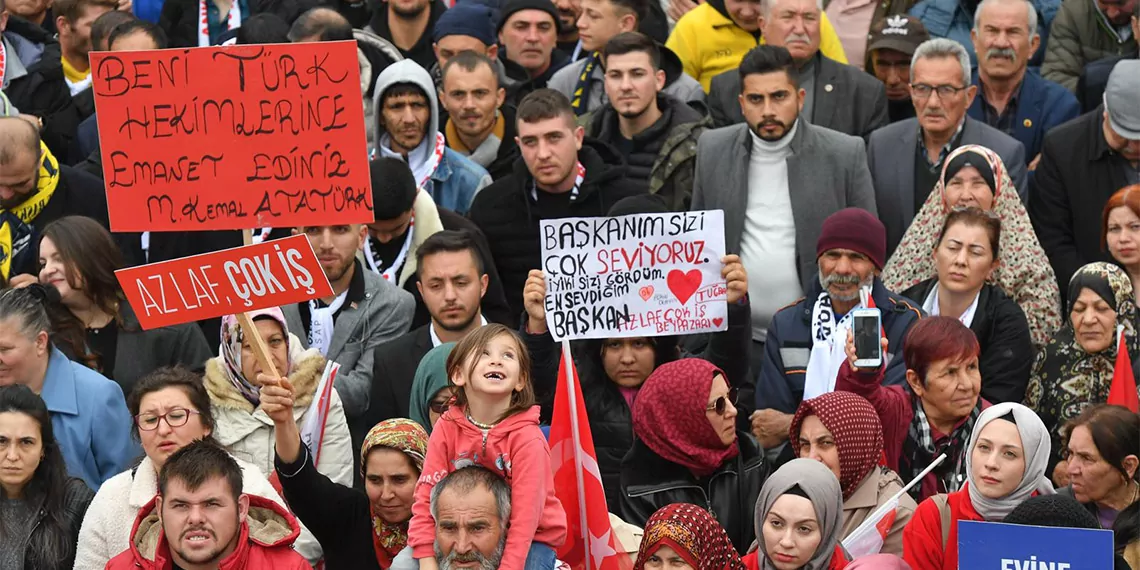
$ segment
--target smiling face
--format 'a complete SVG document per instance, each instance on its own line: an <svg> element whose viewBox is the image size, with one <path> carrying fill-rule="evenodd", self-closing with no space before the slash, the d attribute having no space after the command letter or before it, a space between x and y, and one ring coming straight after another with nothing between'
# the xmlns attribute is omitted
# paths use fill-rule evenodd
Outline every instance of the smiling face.
<svg viewBox="0 0 1140 570"><path fill-rule="evenodd" d="M1106 244L1113 258L1130 271L1134 271L1140 267L1140 218L1127 206L1119 206L1110 211L1106 228Z"/></svg>
<svg viewBox="0 0 1140 570"><path fill-rule="evenodd" d="M183 389L171 386L145 395L140 399L137 423L146 426L156 417L167 415L164 419L158 420L153 430L139 428L138 432L144 452L154 465L156 471L160 470L171 455L191 442L209 437L211 431L203 424L200 414L190 412L197 411ZM169 424L170 415L176 415L185 413L186 424L172 428Z"/></svg>
<svg viewBox="0 0 1140 570"><path fill-rule="evenodd" d="M273 319L266 318L253 320L258 333L267 347L273 364L279 374L284 375L288 373L289 367L287 344L284 332L280 323ZM258 385L257 375L263 372L261 366L256 357L250 339L243 338L241 353L241 360L242 374L251 385Z"/></svg>
<svg viewBox="0 0 1140 570"><path fill-rule="evenodd" d="M761 15L760 24L768 45L785 47L796 62L802 63L814 57L819 50L820 42L820 25L821 11L815 0L769 0L768 12Z"/></svg>
<svg viewBox="0 0 1140 570"><path fill-rule="evenodd" d="M405 523L410 519L414 493L419 474L411 460L405 453L395 449L384 447L374 447L369 452L365 466L365 490L374 513L389 524Z"/></svg>
<svg viewBox="0 0 1140 570"><path fill-rule="evenodd" d="M0 320L0 387L13 384L36 385L41 382L46 371L47 361L50 355L49 337L47 331L42 331L31 338L22 329L22 324L16 316Z"/></svg>
<svg viewBox="0 0 1140 570"><path fill-rule="evenodd" d="M945 232L935 250L935 259L940 287L956 293L978 293L997 266L997 261L991 248L991 241L986 229L980 226L954 223Z"/></svg>
<svg viewBox="0 0 1140 570"><path fill-rule="evenodd" d="M656 362L656 353L653 345L647 337L634 337L632 338L616 338L604 340L601 351L603 367L608 378L617 385L624 388L637 388L642 385L655 368Z"/></svg>
<svg viewBox="0 0 1140 570"><path fill-rule="evenodd" d="M798 458L809 458L820 462L830 469L837 479L841 478L840 459L837 445L834 436L822 422L817 415L809 415L802 420L798 442Z"/></svg>
<svg viewBox="0 0 1140 570"><path fill-rule="evenodd" d="M636 51L625 54L607 56L605 64L605 91L611 103L621 116L632 119L642 116L651 106L656 104L656 98L659 91L664 88L665 76L663 71L654 69L650 56L647 52Z"/></svg>
<svg viewBox="0 0 1140 570"><path fill-rule="evenodd" d="M32 479L36 470L43 458L44 450L40 425L33 417L24 413L11 411L0 413L0 485L9 497L20 497L25 487Z"/></svg>
<svg viewBox="0 0 1140 570"><path fill-rule="evenodd" d="M994 203L994 191L974 166L964 166L949 180L945 182L944 193L944 199L949 207L976 207L986 211L991 211Z"/></svg>
<svg viewBox="0 0 1140 570"><path fill-rule="evenodd" d="M1117 314L1106 301L1090 288L1084 288L1072 305L1070 315L1071 322L1075 331L1078 344L1088 353L1093 354L1107 350L1115 340L1115 332L1117 321Z"/></svg>
<svg viewBox="0 0 1140 570"><path fill-rule="evenodd" d="M715 374L706 406L706 416L714 430L717 434L723 446L727 448L733 444L736 440L735 422L737 414L737 410L730 395L730 390L724 376L720 374ZM717 402L720 398L725 398L724 414L719 413L714 409Z"/></svg>
<svg viewBox="0 0 1140 570"><path fill-rule="evenodd" d="M492 398L501 397L509 397L514 392L523 390L525 381L520 372L519 355L522 349L514 337L508 334L501 334L494 337L480 350L474 353L463 368L471 373L460 373L452 382L458 386L464 386L469 399L472 397L473 393Z"/></svg>
<svg viewBox="0 0 1140 570"><path fill-rule="evenodd" d="M1026 460L1021 438L1016 425L1004 419L990 421L980 432L977 442L971 452L971 470L972 482L983 495L992 499L1000 499L1006 497L1018 487L1024 475L1026 467Z"/></svg>
<svg viewBox="0 0 1140 570"><path fill-rule="evenodd" d="M775 501L764 519L762 533L766 553L773 566L779 570L797 570L806 566L814 555L822 540L822 532L813 505L809 499L796 495L784 494Z"/></svg>
<svg viewBox="0 0 1140 570"><path fill-rule="evenodd" d="M233 552L236 547L241 525L248 511L248 497L242 495L236 499L226 479L220 476L207 479L196 489L190 490L181 479L172 479L167 482L166 492L160 496L157 506L164 534L176 563L181 567L207 567L220 561Z"/></svg>
<svg viewBox="0 0 1140 570"><path fill-rule="evenodd" d="M38 278L41 284L52 286L60 293L61 301L65 306L72 307L87 300L82 292L82 278L71 264L66 262L52 240L46 236L40 242L39 261L40 269ZM75 288L70 284L74 281L76 284Z"/></svg>

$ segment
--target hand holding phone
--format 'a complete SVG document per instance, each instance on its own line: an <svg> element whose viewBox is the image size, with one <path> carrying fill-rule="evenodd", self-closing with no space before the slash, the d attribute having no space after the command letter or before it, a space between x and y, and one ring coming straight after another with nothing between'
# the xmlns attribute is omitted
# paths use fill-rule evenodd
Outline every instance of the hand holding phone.
<svg viewBox="0 0 1140 570"><path fill-rule="evenodd" d="M852 331L854 339L855 356L854 367L859 368L875 369L882 365L882 347L880 341L882 337L881 312L876 308L853 309L852 316Z"/></svg>

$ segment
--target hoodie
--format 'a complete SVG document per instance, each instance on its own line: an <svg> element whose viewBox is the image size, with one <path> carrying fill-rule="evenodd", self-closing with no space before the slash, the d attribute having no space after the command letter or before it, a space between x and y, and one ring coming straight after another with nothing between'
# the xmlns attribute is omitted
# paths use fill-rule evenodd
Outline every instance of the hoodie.
<svg viewBox="0 0 1140 570"><path fill-rule="evenodd" d="M539 425L540 412L538 405L510 416L485 433L466 418L466 408L453 406L447 410L435 425L429 441L428 451L415 492L408 542L416 559L434 557L435 521L431 514L430 500L432 488L451 472L476 463L501 476L511 488L511 512L505 548L499 568L505 570L523 570L531 543L535 542L557 549L566 541L567 521L562 505L555 495L550 450ZM515 480L513 476L515 472L526 474Z"/></svg>

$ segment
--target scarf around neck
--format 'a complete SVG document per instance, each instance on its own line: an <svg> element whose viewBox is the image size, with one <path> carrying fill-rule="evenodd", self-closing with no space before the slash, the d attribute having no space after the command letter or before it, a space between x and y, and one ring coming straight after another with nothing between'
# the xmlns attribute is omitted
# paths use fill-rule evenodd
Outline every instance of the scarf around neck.
<svg viewBox="0 0 1140 570"><path fill-rule="evenodd" d="M830 294L825 288L817 299L812 310L811 320L812 346L805 375L803 398L808 399L834 391L838 372L843 362L847 359L845 350L847 338L847 331L851 330L851 316L854 310L866 306L866 297L870 295L869 288L860 288L860 303L840 318L835 315Z"/></svg>
<svg viewBox="0 0 1140 570"><path fill-rule="evenodd" d="M485 168L491 165L497 157L505 134L505 121L501 112L496 111L496 120L491 132L483 142L473 149L467 148L462 141L453 121L449 118L445 125L446 138L450 148L464 155Z"/></svg>
<svg viewBox="0 0 1140 570"><path fill-rule="evenodd" d="M421 471L427 451L429 436L422 426L411 420L399 418L386 420L375 425L367 434L361 447L361 473L364 474L369 452L377 447L385 447L404 453L413 463L417 472ZM369 506L373 529L373 545L377 560L381 568L390 568L393 560L399 552L407 546L409 521L398 523L388 523L377 515L370 501Z"/></svg>
<svg viewBox="0 0 1140 570"><path fill-rule="evenodd" d="M60 180L60 171L58 162L44 143L40 142L41 159L36 178L36 187L22 203L10 209L0 209L0 273L5 281L10 279L13 266L23 267L27 265L26 260L33 252L32 244L36 242L37 231L32 222L41 213L53 196Z"/></svg>
<svg viewBox="0 0 1140 570"><path fill-rule="evenodd" d="M582 71L578 76L571 101L571 106L576 116L581 116L588 112L589 108L592 83L594 79L592 75L594 70L600 62L600 53L596 51L588 55L584 61Z"/></svg>
<svg viewBox="0 0 1140 570"><path fill-rule="evenodd" d="M390 150L391 139L389 134L385 133L378 147L382 155L404 160L412 170L418 189L431 193L432 189L429 185L430 181L440 164L446 147L446 139L442 133L436 132L433 140L431 136L426 136L419 146L409 152L406 159L400 154Z"/></svg>
<svg viewBox="0 0 1140 570"><path fill-rule="evenodd" d="M199 20L197 40L198 40L198 47L207 47L212 45L209 32L208 0L199 0ZM240 8L240 0L233 0L230 10L226 16L225 22L227 30L233 30L241 27L242 16Z"/></svg>
<svg viewBox="0 0 1140 570"><path fill-rule="evenodd" d="M944 452L947 456L946 460L933 472L945 488L933 492L953 492L958 490L966 480L964 455L968 453L967 444L979 415L982 404L982 400L979 394L977 403L964 422L957 426L941 443L936 445L928 417L924 409L920 398L913 396L912 400L913 416L903 447L903 460L900 464L900 475L904 475L904 480L912 480L936 458ZM919 479L909 492L915 498L923 496L923 482Z"/></svg>

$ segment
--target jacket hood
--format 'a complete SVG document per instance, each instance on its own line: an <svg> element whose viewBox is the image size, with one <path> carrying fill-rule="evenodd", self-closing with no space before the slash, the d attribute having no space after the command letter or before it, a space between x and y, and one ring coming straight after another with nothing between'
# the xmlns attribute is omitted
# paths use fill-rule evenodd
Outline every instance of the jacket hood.
<svg viewBox="0 0 1140 570"><path fill-rule="evenodd" d="M724 0L708 0L706 3L727 19L733 21L727 10Z"/></svg>
<svg viewBox="0 0 1140 570"><path fill-rule="evenodd" d="M673 83L684 74L683 62L673 51L663 44L657 43L661 56L661 68L665 73L666 78L665 85L667 87Z"/></svg>
<svg viewBox="0 0 1140 570"><path fill-rule="evenodd" d="M291 371L288 377L294 388L295 397L294 409L307 409L311 403L326 365L327 360L315 349L301 349L299 339L290 332L290 351ZM213 406L225 409L241 410L252 414L256 409L229 380L224 371L225 363L220 355L207 361L204 379L205 386Z"/></svg>
<svg viewBox="0 0 1140 570"><path fill-rule="evenodd" d="M435 134L439 132L439 106L435 85L429 72L412 60L405 59L392 64L383 70L377 78L373 95L373 101L375 112L374 137L375 144L379 147L382 137L386 132L382 126L383 119L381 102L386 91L395 84L404 83L409 83L417 86L424 92L428 100L430 117L424 141L434 140Z"/></svg>

